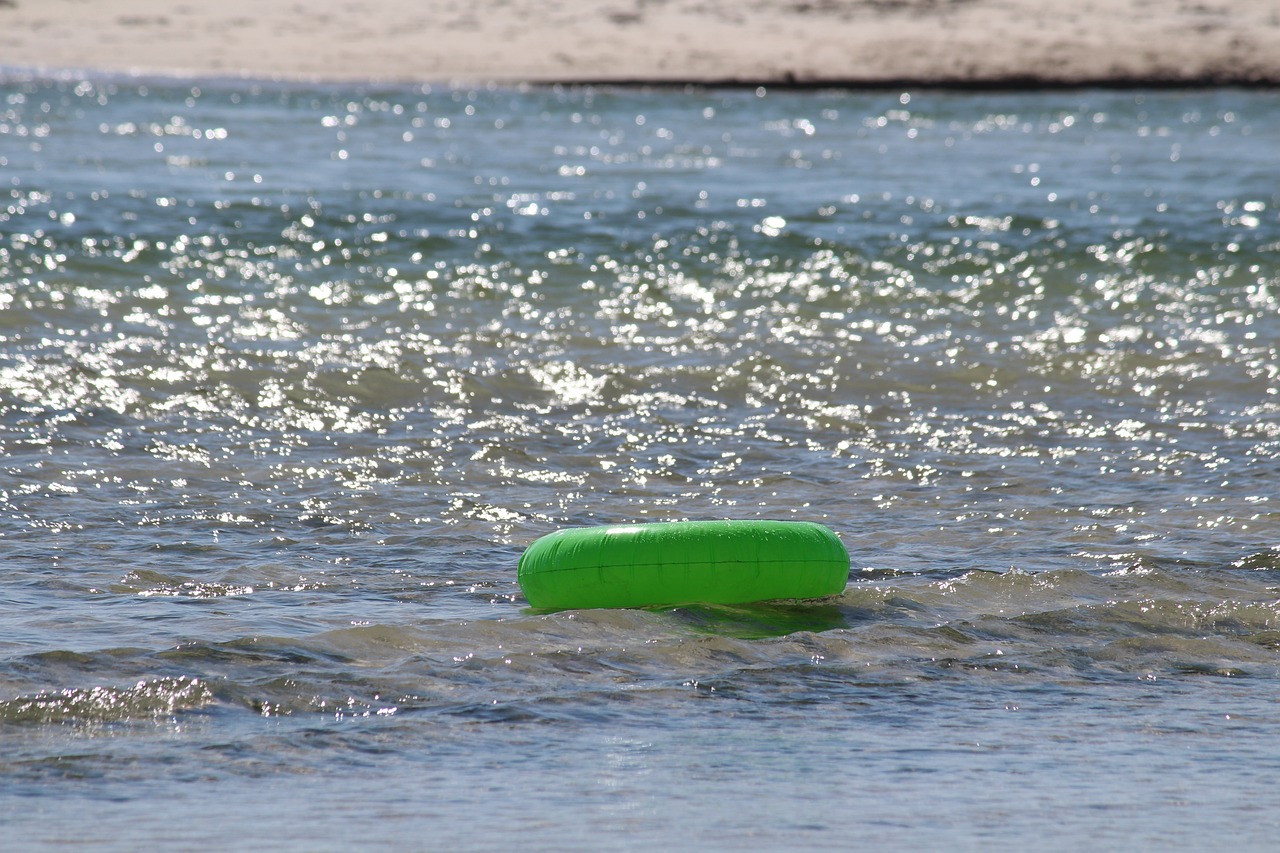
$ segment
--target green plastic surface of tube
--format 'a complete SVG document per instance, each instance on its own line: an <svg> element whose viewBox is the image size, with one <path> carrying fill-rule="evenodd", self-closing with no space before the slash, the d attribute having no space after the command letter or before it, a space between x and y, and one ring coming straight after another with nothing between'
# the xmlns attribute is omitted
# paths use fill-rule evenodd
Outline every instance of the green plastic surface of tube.
<svg viewBox="0 0 1280 853"><path fill-rule="evenodd" d="M850 565L848 552L835 534L823 525L807 522L728 520L651 523L561 530L534 541L519 559L518 581L531 607L544 610L641 607L689 604L734 604L768 600L820 598L840 593L847 583Z"/></svg>

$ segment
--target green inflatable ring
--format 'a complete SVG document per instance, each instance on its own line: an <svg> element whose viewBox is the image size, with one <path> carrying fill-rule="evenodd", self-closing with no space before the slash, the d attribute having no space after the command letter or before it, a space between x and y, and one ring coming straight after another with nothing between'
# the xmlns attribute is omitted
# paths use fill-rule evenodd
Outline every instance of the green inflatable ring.
<svg viewBox="0 0 1280 853"><path fill-rule="evenodd" d="M806 522L733 520L654 523L560 530L534 541L519 559L518 582L531 607L544 610L662 606L702 603L731 604L770 600L817 598L841 593L848 580L850 560L847 550L833 532L822 525Z"/></svg>

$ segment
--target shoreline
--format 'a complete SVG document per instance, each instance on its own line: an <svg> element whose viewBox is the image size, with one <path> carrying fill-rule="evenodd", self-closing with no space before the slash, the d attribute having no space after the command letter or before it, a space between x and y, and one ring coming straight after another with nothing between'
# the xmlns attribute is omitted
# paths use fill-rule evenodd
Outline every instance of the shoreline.
<svg viewBox="0 0 1280 853"><path fill-rule="evenodd" d="M792 78L628 79L555 79L535 80L435 79L429 80L371 77L330 77L294 74L212 73L166 70L125 70L76 67L44 67L0 66L0 84L16 81L105 81L160 85L227 85L240 84L277 86L431 88L549 89L554 88L665 90L748 90L761 89L798 92L837 91L893 92L918 91L1016 93L1020 92L1121 91L1200 91L1218 89L1261 91L1280 90L1280 80L1225 77L1179 78L1152 78L1136 77L1065 80L1027 76L965 80L913 79L796 79Z"/></svg>
<svg viewBox="0 0 1280 853"><path fill-rule="evenodd" d="M352 0L316 0L294 4L264 4L257 0L220 0L216 7L153 0L0 0L0 76L107 76L387 84L648 86L881 89L928 88L983 90L1134 88L1280 87L1280 11L1271 0L1240 0L1229 7L1188 4L1157 8L1142 0L1078 0L1049 9L1039 0L785 0L772 4L742 0L607 0L593 3L558 0L383 0L369 9Z"/></svg>

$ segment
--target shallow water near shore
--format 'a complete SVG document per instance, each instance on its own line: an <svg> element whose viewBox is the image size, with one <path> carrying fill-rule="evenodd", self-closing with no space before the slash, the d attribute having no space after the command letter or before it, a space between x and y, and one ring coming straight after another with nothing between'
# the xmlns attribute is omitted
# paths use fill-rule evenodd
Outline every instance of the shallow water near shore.
<svg viewBox="0 0 1280 853"><path fill-rule="evenodd" d="M1280 94L1265 92L850 93L689 90L339 88L219 82L9 80L0 87L0 663L0 820L30 847L206 849L255 841L297 851L375 846L632 850L664 845L730 850L1125 846L1269 849L1280 826L1280 514L1280 183ZM558 527L685 518L798 518L831 526L853 555L846 592L821 602L638 610L530 611L514 579L521 549Z"/></svg>

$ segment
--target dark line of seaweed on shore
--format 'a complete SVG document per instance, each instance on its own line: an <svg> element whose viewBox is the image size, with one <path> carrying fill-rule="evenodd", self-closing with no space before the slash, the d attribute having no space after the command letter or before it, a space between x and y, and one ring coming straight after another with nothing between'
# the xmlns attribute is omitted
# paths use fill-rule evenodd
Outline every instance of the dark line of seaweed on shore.
<svg viewBox="0 0 1280 853"><path fill-rule="evenodd" d="M1228 75L1188 78L1160 77L1106 77L1063 80L1032 75L1015 75L976 79L921 78L798 78L793 76L749 78L724 78L688 81L639 78L566 79L561 81L534 81L527 84L536 87L574 87L668 89L764 89L789 91L845 90L882 91L925 90L988 92L1103 90L1186 90L1237 89L1259 90L1280 89L1280 78Z"/></svg>

